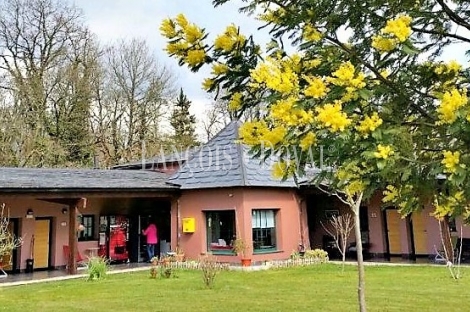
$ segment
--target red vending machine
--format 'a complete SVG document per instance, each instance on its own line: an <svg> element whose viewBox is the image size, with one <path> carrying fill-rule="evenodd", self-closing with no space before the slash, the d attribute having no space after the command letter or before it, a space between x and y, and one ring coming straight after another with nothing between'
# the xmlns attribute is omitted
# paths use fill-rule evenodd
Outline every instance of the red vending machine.
<svg viewBox="0 0 470 312"><path fill-rule="evenodd" d="M108 259L113 262L127 262L129 259L128 249L129 227L129 220L126 216L118 215L111 215L109 216L100 216L99 239L99 255Z"/></svg>

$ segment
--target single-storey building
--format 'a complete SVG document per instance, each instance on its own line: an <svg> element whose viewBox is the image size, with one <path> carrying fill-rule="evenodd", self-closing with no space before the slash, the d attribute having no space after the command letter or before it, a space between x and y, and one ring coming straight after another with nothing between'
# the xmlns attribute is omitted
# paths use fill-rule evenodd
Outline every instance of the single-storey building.
<svg viewBox="0 0 470 312"><path fill-rule="evenodd" d="M114 170L74 169L0 168L0 203L4 203L9 212L11 231L23 239L23 244L4 260L6 270L17 272L68 267L70 273L75 273L77 259L95 255L104 256L115 262L145 262L145 240L140 233L150 219L156 223L160 239L159 250L162 254L175 249L183 250L187 259L197 259L201 254L212 253L223 262L239 262L241 258L233 253L232 246L234 238L242 238L248 245L247 253L253 262L281 259L286 259L302 245L308 248L322 248L334 254L329 236L322 227L331 215L349 211L340 201L307 184L298 185L291 179L280 181L271 177L271 161L262 162L249 156L247 147L237 142L240 122L234 121L203 146L166 157L162 156L142 162L116 166ZM421 212L402 219L394 207L383 209L379 194L361 206L361 230L367 253L371 258L387 259L393 257L412 259L432 256L441 245L438 223L430 214L432 207L427 207ZM470 237L470 232L465 228L463 237ZM458 219L454 231L460 224Z"/></svg>

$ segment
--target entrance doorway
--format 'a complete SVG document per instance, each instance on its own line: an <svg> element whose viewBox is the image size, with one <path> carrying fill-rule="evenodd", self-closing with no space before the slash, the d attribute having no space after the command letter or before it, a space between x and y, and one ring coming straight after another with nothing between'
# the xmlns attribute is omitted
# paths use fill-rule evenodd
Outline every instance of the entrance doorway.
<svg viewBox="0 0 470 312"><path fill-rule="evenodd" d="M50 245L51 223L51 218L37 218L35 221L34 244L33 249L34 269L45 269L49 268L50 260Z"/></svg>
<svg viewBox="0 0 470 312"><path fill-rule="evenodd" d="M425 216L420 212L414 212L411 217L412 238L414 255L417 256L427 256L428 254L427 241L428 243L427 234L425 220Z"/></svg>
<svg viewBox="0 0 470 312"><path fill-rule="evenodd" d="M150 221L154 222L157 227L158 241L155 251L155 255L167 254L166 252L170 251L171 229L171 204L170 200L164 200L152 198L138 198L133 200L130 211L129 222L129 258L131 262L141 262L148 261L148 258L146 250L146 237L142 234L142 230L145 229Z"/></svg>
<svg viewBox="0 0 470 312"><path fill-rule="evenodd" d="M401 256L402 251L401 250L400 224L400 216L397 209L385 209L386 221L387 238L388 246L388 252L390 256Z"/></svg>

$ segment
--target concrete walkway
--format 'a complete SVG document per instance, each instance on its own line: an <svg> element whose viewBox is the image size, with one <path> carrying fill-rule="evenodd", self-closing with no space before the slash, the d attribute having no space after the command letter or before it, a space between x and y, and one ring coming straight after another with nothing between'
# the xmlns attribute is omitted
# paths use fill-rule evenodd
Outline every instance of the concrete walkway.
<svg viewBox="0 0 470 312"><path fill-rule="evenodd" d="M31 273L10 274L6 277L0 278L0 287L14 286L38 283L64 280L82 278L87 278L86 268L79 268L78 274L74 275L68 275L65 270L38 271ZM131 263L129 264L121 264L111 265L108 270L107 274L113 274L149 270L151 265L148 263Z"/></svg>

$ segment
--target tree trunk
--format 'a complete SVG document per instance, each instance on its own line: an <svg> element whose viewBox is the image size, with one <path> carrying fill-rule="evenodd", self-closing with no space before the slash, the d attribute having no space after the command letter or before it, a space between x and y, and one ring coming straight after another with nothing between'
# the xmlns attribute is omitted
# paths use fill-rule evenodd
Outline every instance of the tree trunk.
<svg viewBox="0 0 470 312"><path fill-rule="evenodd" d="M362 200L358 200L355 204L354 211L355 233L356 243L356 247L358 270L358 296L360 312L366 312L365 287L365 273L363 257L362 239L361 235L360 224L360 211L359 213L361 201Z"/></svg>

